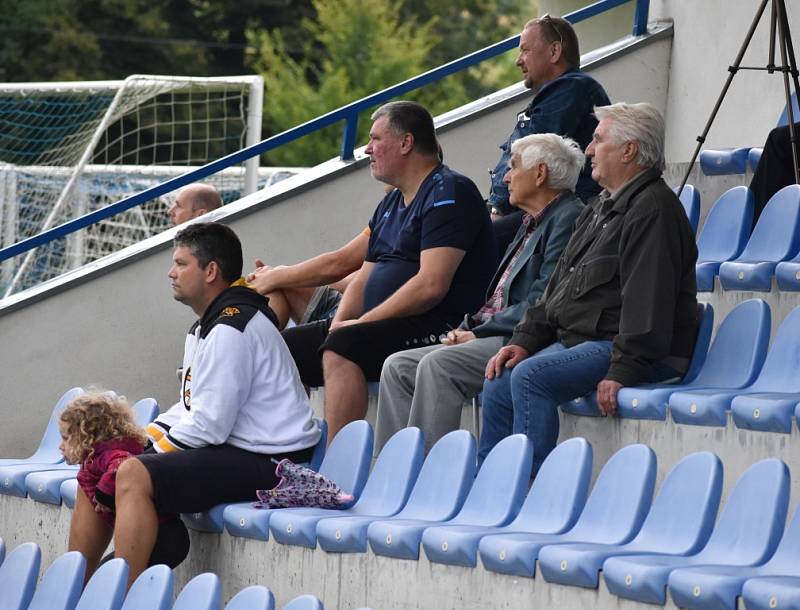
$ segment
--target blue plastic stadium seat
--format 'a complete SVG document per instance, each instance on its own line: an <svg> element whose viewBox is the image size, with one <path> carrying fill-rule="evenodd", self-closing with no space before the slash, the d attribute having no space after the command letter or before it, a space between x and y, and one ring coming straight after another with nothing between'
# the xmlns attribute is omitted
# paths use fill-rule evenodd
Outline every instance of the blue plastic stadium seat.
<svg viewBox="0 0 800 610"><path fill-rule="evenodd" d="M124 559L116 558L100 566L90 579L81 595L75 610L120 610L126 594L128 574L128 567Z"/></svg>
<svg viewBox="0 0 800 610"><path fill-rule="evenodd" d="M428 557L433 561L474 567L477 563L478 544L485 535L496 532L515 531L539 532L545 534L559 534L571 528L577 519L585 503L591 478L592 460L591 445L583 438L573 438L558 445L546 458L518 514L509 525L502 527L488 527L480 525L456 524L428 528L422 535L422 543Z"/></svg>
<svg viewBox="0 0 800 610"><path fill-rule="evenodd" d="M698 256L696 265L697 287L698 292L712 292L714 288L714 278L718 275L720 266L724 262L733 260L742 253L750 236L754 211L754 201L752 193L748 187L739 186L726 191L713 205L707 216L702 230L697 240Z"/></svg>
<svg viewBox="0 0 800 610"><path fill-rule="evenodd" d="M719 505L722 488L723 474L722 463L714 454L707 452L693 453L681 460L667 475L639 532L633 540L624 545L602 544L562 544L544 547L539 553L538 563L541 573L547 581L592 588L598 588L599 573L605 560L612 556L629 555L643 553L659 553L686 555L698 552L704 545L710 536ZM606 518L614 519L613 514L607 513ZM594 527L607 529L600 524Z"/></svg>
<svg viewBox="0 0 800 610"><path fill-rule="evenodd" d="M218 610L221 606L221 597L222 589L219 577L213 573L208 572L199 575L191 579L184 587L178 595L172 610Z"/></svg>
<svg viewBox="0 0 800 610"><path fill-rule="evenodd" d="M0 566L0 592L2 592L2 606L4 610L26 610L33 595L38 578L41 561L41 551L36 543L23 543L11 551Z"/></svg>
<svg viewBox="0 0 800 610"><path fill-rule="evenodd" d="M60 489L60 493L63 503L70 509L74 508L77 490L78 486L77 479L73 478L62 482Z"/></svg>
<svg viewBox="0 0 800 610"><path fill-rule="evenodd" d="M61 491L61 486L64 481L76 478L78 466L74 466L64 470L51 471L47 470L35 472L26 475L24 483L28 496L34 500L45 503L60 504L62 500ZM159 412L158 403L154 398L146 398L136 402L132 407L137 424L144 427L155 419Z"/></svg>
<svg viewBox="0 0 800 610"><path fill-rule="evenodd" d="M693 231L696 233L699 221L701 206L700 193L693 185L686 184L680 193L679 198L682 204Z"/></svg>
<svg viewBox="0 0 800 610"><path fill-rule="evenodd" d="M719 175L744 174L747 167L749 148L732 148L734 149L712 150L705 150L700 152L699 159L702 172L706 175Z"/></svg>
<svg viewBox="0 0 800 610"><path fill-rule="evenodd" d="M319 599L312 595L302 595L292 600L283 607L283 610L324 610L323 604L321 603Z"/></svg>
<svg viewBox="0 0 800 610"><path fill-rule="evenodd" d="M85 575L86 563L82 554L77 551L70 551L56 558L47 570L34 592L28 610L74 610L81 594Z"/></svg>
<svg viewBox="0 0 800 610"><path fill-rule="evenodd" d="M289 508L273 512L269 525L273 538L280 543L315 548L317 542L316 528L319 521L328 517L353 515L385 518L396 514L403 508L420 471L424 458L424 442L422 433L418 428L409 427L399 431L392 436L381 451L359 499L351 508L342 510L307 507ZM345 540L339 550L344 551L349 544L355 544L354 540Z"/></svg>
<svg viewBox="0 0 800 610"><path fill-rule="evenodd" d="M225 610L274 610L275 606L274 597L270 590L265 587L256 585L245 588L238 592L225 606Z"/></svg>
<svg viewBox="0 0 800 610"><path fill-rule="evenodd" d="M168 610L171 606L173 598L174 582L173 571L167 566L162 564L148 568L137 577L127 594L123 604L121 610Z"/></svg>
<svg viewBox="0 0 800 610"><path fill-rule="evenodd" d="M731 403L731 410L734 423L738 428L791 434L792 422L796 406L800 400L800 392L786 393L766 393L749 394L735 397Z"/></svg>
<svg viewBox="0 0 800 610"><path fill-rule="evenodd" d="M800 107L798 104L797 92L793 92L791 97L791 101L793 112L793 116L795 121L800 120ZM783 110L778 120L777 126L783 126L788 125L788 111L785 105Z"/></svg>
<svg viewBox="0 0 800 610"><path fill-rule="evenodd" d="M1 537L0 540L0 564L1 566L3 562L5 557L5 545L4 541Z"/></svg>
<svg viewBox="0 0 800 610"><path fill-rule="evenodd" d="M743 252L734 260L722 263L719 270L720 282L724 290L746 290L767 291L771 290L771 281L778 263L790 259L796 255L800 249L800 185L789 185L777 192L769 201L762 212Z"/></svg>
<svg viewBox="0 0 800 610"><path fill-rule="evenodd" d="M749 395L765 395L765 405L768 398L777 407L777 401L782 395L800 392L800 354L797 350L797 339L800 335L800 306L791 311L780 325L758 376L754 382L745 388L735 390L703 389L673 393L669 400L670 411L673 421L680 423L713 426L725 426L727 422L727 414L735 397ZM791 417L790 410L787 417Z"/></svg>
<svg viewBox="0 0 800 610"><path fill-rule="evenodd" d="M322 520L318 522L316 532L319 546L328 552L365 552L367 548L367 533L371 524L379 520L386 525L380 531L388 530L391 541L392 523L396 520L425 519L431 522L440 522L452 518L461 507L474 480L476 467L476 444L473 436L467 430L456 430L442 437L433 447L425 460L406 504L399 513L387 520L368 515L348 516ZM418 552L418 542L414 552Z"/></svg>
<svg viewBox="0 0 800 610"><path fill-rule="evenodd" d="M407 559L419 559L419 544L424 527L451 519L462 507L475 478L476 466L476 443L472 434L464 430L456 430L445 435L432 448L424 464L408 502L402 511L390 519L374 521L368 526L367 537L372 550L377 554Z"/></svg>
<svg viewBox="0 0 800 610"><path fill-rule="evenodd" d="M618 596L647 603L665 604L666 586L670 573L677 568L704 565L752 566L761 564L771 556L779 541L785 521L789 497L789 474L785 464L778 459L768 459L756 463L744 472L732 490L706 546L698 554L687 556L645 554L610 558L603 563L603 576L609 591Z"/></svg>
<svg viewBox="0 0 800 610"><path fill-rule="evenodd" d="M783 291L794 292L800 291L800 253L792 259L788 261L783 261L777 264L775 272L776 279L779 289Z"/></svg>
<svg viewBox="0 0 800 610"><path fill-rule="evenodd" d="M774 610L778 608L788 610L800 610L800 577L780 576L765 576L747 579L742 588L742 596L747 610Z"/></svg>
<svg viewBox="0 0 800 610"><path fill-rule="evenodd" d="M553 543L586 542L609 544L624 544L633 538L639 530L651 505L657 470L655 455L651 449L641 444L633 444L625 447L616 452L604 466L598 476L594 487L575 526L565 534L559 535L509 531L505 533L492 534L481 538L478 549L484 566L492 571L515 575L534 577L537 556L542 548Z"/></svg>
<svg viewBox="0 0 800 610"><path fill-rule="evenodd" d="M221 533L224 529L224 514L226 509L230 506L237 506L242 505L250 507L252 503L223 503L215 506L204 512L188 513L182 514L182 518L187 527L194 530L213 533ZM327 441L327 425L324 421L320 421L321 427L321 434L320 439L316 445L310 461L308 465L312 470L319 471L320 466L325 454L325 448ZM256 500L255 490L253 490L253 501Z"/></svg>
<svg viewBox="0 0 800 610"><path fill-rule="evenodd" d="M748 163L751 171L755 171L760 161L761 157L763 153L763 148L751 148L748 154Z"/></svg>
<svg viewBox="0 0 800 610"><path fill-rule="evenodd" d="M332 441L320 465L319 472L338 484L341 488L359 499L368 475L373 449L374 438L372 429L369 423L363 420L358 420L345 425ZM269 520L275 510L254 508L251 503L227 504L223 514L223 522L230 535L263 540L269 540Z"/></svg>
<svg viewBox="0 0 800 610"><path fill-rule="evenodd" d="M77 387L69 390L63 394L54 407L37 450L29 458L14 458L0 459L0 467L12 466L23 464L56 464L61 463L65 460L59 448L61 440L58 424L60 414L70 401L84 392L82 388Z"/></svg>
<svg viewBox="0 0 800 610"><path fill-rule="evenodd" d="M783 576L800 577L800 510L796 510L794 516L774 554L768 562L760 566L752 567L730 566L703 566L678 569L671 573L668 582L671 596L678 605L685 608L736 610L736 597L742 594L742 587L748 578L763 576Z"/></svg>
<svg viewBox="0 0 800 610"><path fill-rule="evenodd" d="M736 306L722 322L699 373L693 380L676 384L652 384L621 388L617 395L618 413L621 417L657 420L665 420L671 394L709 388L732 389L743 388L753 383L763 364L769 341L771 326L771 317L769 306L761 299L751 299Z"/></svg>
<svg viewBox="0 0 800 610"><path fill-rule="evenodd" d="M692 381L697 375L705 360L713 329L713 308L708 303L697 302L699 322L693 355L686 373L683 378L684 384ZM574 399L559 406L564 413L575 415L594 417L601 417L601 412L596 401L596 391L592 394ZM624 416L633 411L630 409L623 412L618 412L619 415ZM648 419L660 419L653 412ZM669 384L661 383L657 387L665 387ZM645 418L637 412L634 417ZM644 387L652 387L650 384Z"/></svg>

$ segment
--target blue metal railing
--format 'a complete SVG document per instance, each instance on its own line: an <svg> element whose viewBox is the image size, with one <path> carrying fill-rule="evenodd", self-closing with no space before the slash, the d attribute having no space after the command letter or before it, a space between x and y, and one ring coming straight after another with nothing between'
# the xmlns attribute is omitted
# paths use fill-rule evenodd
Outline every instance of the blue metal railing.
<svg viewBox="0 0 800 610"><path fill-rule="evenodd" d="M345 121L345 125L340 153L343 160L353 159L358 118L360 112L499 55L518 46L520 36L516 35L349 104L234 153L228 155L194 170L95 211L62 224L0 250L0 261L8 259L142 204L179 188L207 177L221 170L266 152L340 121ZM572 23L577 23L632 1L636 2L632 33L636 36L646 34L650 0L600 0L563 16Z"/></svg>

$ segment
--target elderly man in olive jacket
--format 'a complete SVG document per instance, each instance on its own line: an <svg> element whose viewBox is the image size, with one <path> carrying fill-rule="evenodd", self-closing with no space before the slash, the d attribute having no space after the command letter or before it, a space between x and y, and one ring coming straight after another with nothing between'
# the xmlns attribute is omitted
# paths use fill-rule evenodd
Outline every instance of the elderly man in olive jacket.
<svg viewBox="0 0 800 610"><path fill-rule="evenodd" d="M680 376L686 371L693 350L697 324L695 265L697 254L693 233L679 200L661 177L663 167L664 120L651 104L618 104L595 108L599 122L586 153L592 160L592 177L605 188L598 200L586 207L541 299L526 312L509 342L487 364L483 395L483 424L478 457L482 461L494 445L510 433L525 433L534 443L534 473L557 442L559 427L558 404L597 391L597 402L604 416L616 413L616 396L621 387Z"/></svg>

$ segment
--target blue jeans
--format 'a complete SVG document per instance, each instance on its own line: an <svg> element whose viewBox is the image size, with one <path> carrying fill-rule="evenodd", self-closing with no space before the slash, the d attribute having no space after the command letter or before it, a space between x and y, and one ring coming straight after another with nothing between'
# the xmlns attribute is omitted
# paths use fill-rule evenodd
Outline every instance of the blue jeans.
<svg viewBox="0 0 800 610"><path fill-rule="evenodd" d="M546 457L555 446L559 435L559 422L558 405L592 393L607 373L610 366L612 344L610 340L586 341L571 348L556 342L519 363L511 371L505 370L501 376L484 382L482 398L482 430L478 450L478 459L481 464L492 448L501 440L511 434L524 433L533 441L533 470L534 476ZM677 376L676 371L663 366L654 366L649 377L642 382L654 382Z"/></svg>

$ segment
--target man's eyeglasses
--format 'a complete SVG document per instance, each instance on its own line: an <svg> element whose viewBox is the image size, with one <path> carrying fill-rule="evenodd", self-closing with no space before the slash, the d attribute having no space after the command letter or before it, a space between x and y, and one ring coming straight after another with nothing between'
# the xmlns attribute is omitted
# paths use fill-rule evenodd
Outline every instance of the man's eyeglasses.
<svg viewBox="0 0 800 610"><path fill-rule="evenodd" d="M547 13L542 16L535 21L540 24L549 26L554 33L557 38L557 41L563 45L563 37L553 18ZM553 40L554 43L556 40Z"/></svg>

